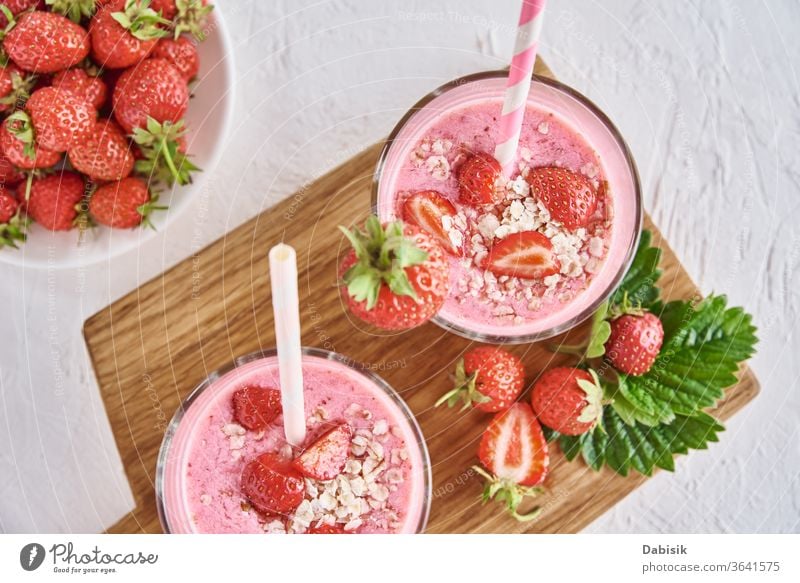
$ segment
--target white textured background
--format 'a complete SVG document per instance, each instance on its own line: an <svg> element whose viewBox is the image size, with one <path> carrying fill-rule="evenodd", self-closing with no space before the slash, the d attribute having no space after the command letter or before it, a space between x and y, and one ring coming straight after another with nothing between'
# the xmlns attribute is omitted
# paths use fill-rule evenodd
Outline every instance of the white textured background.
<svg viewBox="0 0 800 583"><path fill-rule="evenodd" d="M597 102L619 126L635 154L642 177L647 208L704 292L723 292L755 313L762 341L753 366L763 385L762 395L730 423L719 444L680 460L676 474L661 473L590 527L590 532L800 532L800 369L798 327L800 272L800 102L798 81L800 6L796 1L636 1L550 0L541 52L558 76ZM80 326L91 314L287 195L341 161L342 154L382 139L410 104L437 85L456 76L506 65L518 8L514 0L381 1L367 0L228 2L222 6L236 46L238 108L231 140L207 192L163 234L115 262L77 271L27 271L0 264L0 323L0 531L94 532L112 523L130 508L131 499L85 353Z"/></svg>

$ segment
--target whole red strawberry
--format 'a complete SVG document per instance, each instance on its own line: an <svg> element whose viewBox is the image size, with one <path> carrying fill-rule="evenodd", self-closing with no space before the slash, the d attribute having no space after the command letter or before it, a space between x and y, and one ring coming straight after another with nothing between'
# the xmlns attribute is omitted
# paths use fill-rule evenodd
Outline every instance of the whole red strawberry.
<svg viewBox="0 0 800 583"><path fill-rule="evenodd" d="M532 169L526 178L531 187L533 197L539 199L549 211L551 218L561 223L568 229L575 229L586 226L590 221L595 212L597 204L597 196L594 188L584 176L559 167L543 167Z"/></svg>
<svg viewBox="0 0 800 583"><path fill-rule="evenodd" d="M458 170L457 177L461 202L468 205L486 205L500 202L504 196L502 192L495 188L496 182L502 174L502 168L499 162L489 154L483 153L478 153L467 159Z"/></svg>
<svg viewBox="0 0 800 583"><path fill-rule="evenodd" d="M44 87L33 92L24 107L30 115L37 141L42 147L57 152L64 152L76 141L82 141L86 139L96 120L96 111L88 104L69 91L65 91L52 87Z"/></svg>
<svg viewBox="0 0 800 583"><path fill-rule="evenodd" d="M7 191L4 187L0 186L0 224L6 224L14 217L18 209L19 204L15 197Z"/></svg>
<svg viewBox="0 0 800 583"><path fill-rule="evenodd" d="M148 118L152 118L159 122L176 122L182 118L188 106L189 94L186 82L174 65L164 59L147 59L138 66L125 71L116 83L112 99L115 118L126 131L130 133L136 128L146 128Z"/></svg>
<svg viewBox="0 0 800 583"><path fill-rule="evenodd" d="M155 12L146 0L113 0L95 12L89 27L92 46L92 58L102 67L108 69L127 68L136 64L146 57L156 46L158 39L170 35L163 26L169 23Z"/></svg>
<svg viewBox="0 0 800 583"><path fill-rule="evenodd" d="M539 494L537 486L543 482L547 474L549 462L549 454L548 447L541 428L529 404L517 402L505 411L498 413L492 420L482 436L478 453L479 460L486 470L477 466L472 469L487 480L483 496L484 502L495 499L503 503L514 518L523 521L530 520L538 516L538 508L524 515L518 513L518 508L524 497Z"/></svg>
<svg viewBox="0 0 800 583"><path fill-rule="evenodd" d="M566 435L580 435L593 429L600 421L603 411L603 391L595 374L580 369L569 367L557 367L546 371L537 380L532 392L532 406L540 422L553 430Z"/></svg>
<svg viewBox="0 0 800 583"><path fill-rule="evenodd" d="M106 85L102 78L89 74L84 68L72 68L60 72L55 75L52 80L52 86L60 90L69 91L88 103L93 107L98 110L105 105L108 93Z"/></svg>
<svg viewBox="0 0 800 583"><path fill-rule="evenodd" d="M270 453L264 453L246 465L241 475L241 490L255 509L264 514L286 514L297 508L303 500L305 491L305 483L302 475L293 468L289 461L276 454Z"/></svg>
<svg viewBox="0 0 800 583"><path fill-rule="evenodd" d="M8 8L12 15L16 16L22 12L44 3L39 0L2 0L0 3L1 4ZM9 22L4 13L0 10L0 28L5 28Z"/></svg>
<svg viewBox="0 0 800 583"><path fill-rule="evenodd" d="M26 230L29 220L20 214L20 205L15 196L5 188L5 186L0 185L0 248L7 246L17 248L19 243L26 241Z"/></svg>
<svg viewBox="0 0 800 583"><path fill-rule="evenodd" d="M18 111L4 120L0 133L0 149L8 161L18 168L26 170L42 168L50 168L60 161L61 154L42 147L36 142L30 118L24 111Z"/></svg>
<svg viewBox="0 0 800 583"><path fill-rule="evenodd" d="M324 481L331 480L340 474L344 468L350 450L350 446L353 434L352 428L346 423L333 428L318 439L299 456L293 460L292 465L305 476Z"/></svg>
<svg viewBox="0 0 800 583"><path fill-rule="evenodd" d="M132 172L135 161L128 142L118 125L112 121L102 119L97 121L84 141L72 145L68 150L68 157L74 168L91 178L98 181L115 181L126 177Z"/></svg>
<svg viewBox="0 0 800 583"><path fill-rule="evenodd" d="M199 68L199 56L195 43L191 40L185 37L181 37L176 40L170 39L161 39L152 53L152 58L162 58L171 62L181 74L187 82L194 78L198 74Z"/></svg>
<svg viewBox="0 0 800 583"><path fill-rule="evenodd" d="M256 431L266 428L281 412L281 395L278 389L249 386L237 390L233 396L234 418L238 423L247 429Z"/></svg>
<svg viewBox="0 0 800 583"><path fill-rule="evenodd" d="M377 216L371 216L366 222L366 232L341 228L354 247L343 259L340 266L340 273L344 284L341 288L342 297L352 313L364 321L381 328L392 330L409 329L428 321L443 305L448 291L449 265L443 249L432 238L415 227L406 225L399 221L382 226Z"/></svg>
<svg viewBox="0 0 800 583"><path fill-rule="evenodd" d="M58 14L40 11L22 13L11 31L7 33L3 41L5 51L18 67L26 71L37 73L54 73L78 64L88 55L90 47L88 34L81 26Z"/></svg>
<svg viewBox="0 0 800 583"><path fill-rule="evenodd" d="M158 207L153 207L147 183L142 179L135 177L128 177L120 181L109 183L99 187L92 195L89 204L89 212L91 216L97 223L116 228L133 228L138 226L147 219L150 213Z"/></svg>
<svg viewBox="0 0 800 583"><path fill-rule="evenodd" d="M65 171L60 174L51 175L33 180L26 208L27 213L31 218L44 227L51 230L71 230L78 215L77 208L85 193L85 187L83 179L77 174Z"/></svg>
<svg viewBox="0 0 800 583"><path fill-rule="evenodd" d="M611 321L611 334L605 345L605 354L610 363L621 372L636 376L643 375L649 371L657 358L662 346L664 335L663 327L659 318L650 312L646 312L640 315L634 314L625 314Z"/></svg>
<svg viewBox="0 0 800 583"><path fill-rule="evenodd" d="M474 405L476 409L487 412L497 412L509 408L523 390L525 375L524 366L518 357L498 347L483 346L467 351L456 366L456 387L444 395L436 402L437 406L445 402L452 407L460 400L464 403L462 411Z"/></svg>

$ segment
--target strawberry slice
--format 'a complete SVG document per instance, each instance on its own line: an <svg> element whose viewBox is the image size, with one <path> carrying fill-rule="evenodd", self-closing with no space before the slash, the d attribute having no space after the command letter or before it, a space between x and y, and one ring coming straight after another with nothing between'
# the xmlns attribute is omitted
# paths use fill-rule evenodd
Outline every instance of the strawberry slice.
<svg viewBox="0 0 800 583"><path fill-rule="evenodd" d="M345 423L334 428L322 436L299 456L292 461L292 466L306 476L319 480L331 480L340 474L343 469L348 456L352 435L352 428Z"/></svg>
<svg viewBox="0 0 800 583"><path fill-rule="evenodd" d="M276 389L250 386L237 390L233 395L234 418L237 422L248 430L260 430L265 428L282 412L280 391Z"/></svg>
<svg viewBox="0 0 800 583"><path fill-rule="evenodd" d="M285 514L297 508L304 499L305 489L305 482L302 475L293 468L288 460L275 453L264 453L246 465L241 475L241 490L255 509L264 514Z"/></svg>
<svg viewBox="0 0 800 583"><path fill-rule="evenodd" d="M502 168L499 162L489 154L479 153L467 159L459 169L457 178L461 202L470 205L483 205L500 203L504 194L495 190L495 183L502 173Z"/></svg>
<svg viewBox="0 0 800 583"><path fill-rule="evenodd" d="M586 226L590 221L596 209L597 203L597 194L587 178L580 174L558 167L544 167L531 170L526 178L531 187L532 194L542 202L548 210L552 218L560 222L568 229L575 229Z"/></svg>
<svg viewBox="0 0 800 583"><path fill-rule="evenodd" d="M417 191L403 202L402 215L403 220L419 227L440 243L445 250L454 255L461 255L461 248L452 242L443 225L443 217L452 217L456 215L457 211L453 204L438 192L433 190Z"/></svg>
<svg viewBox="0 0 800 583"><path fill-rule="evenodd" d="M534 231L526 231L512 234L503 239L492 248L486 260L485 267L496 275L504 275L526 279L535 279L558 273L561 265L552 250L552 245L549 239L542 234Z"/></svg>
<svg viewBox="0 0 800 583"><path fill-rule="evenodd" d="M531 406L525 403L516 403L506 411L495 416L484 433L480 444L478 456L482 464L499 479L523 486L535 486L541 484L546 477L549 460L548 448L541 427L536 419Z"/></svg>

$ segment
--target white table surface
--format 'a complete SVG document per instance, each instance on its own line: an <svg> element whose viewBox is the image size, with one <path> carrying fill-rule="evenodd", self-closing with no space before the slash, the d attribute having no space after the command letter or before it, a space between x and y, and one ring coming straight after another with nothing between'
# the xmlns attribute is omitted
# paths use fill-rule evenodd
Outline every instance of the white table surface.
<svg viewBox="0 0 800 583"><path fill-rule="evenodd" d="M642 177L647 208L704 292L724 292L754 312L762 341L752 364L764 387L760 397L729 423L720 443L678 461L676 474L661 473L589 527L590 532L791 532L800 531L800 409L798 315L800 308L800 195L800 102L798 82L800 5L792 0L751 2L550 0L541 52L558 76L597 102L619 126L635 154ZM27 270L0 264L0 304L3 308L0 358L0 532L95 532L113 523L131 508L132 501L80 335L82 323L90 315L333 167L354 151L383 138L407 107L432 88L458 75L504 66L510 53L518 3L512 0L380 1L375 0L228 2L222 7L236 46L238 107L231 139L206 191L168 230L123 258L81 270Z"/></svg>

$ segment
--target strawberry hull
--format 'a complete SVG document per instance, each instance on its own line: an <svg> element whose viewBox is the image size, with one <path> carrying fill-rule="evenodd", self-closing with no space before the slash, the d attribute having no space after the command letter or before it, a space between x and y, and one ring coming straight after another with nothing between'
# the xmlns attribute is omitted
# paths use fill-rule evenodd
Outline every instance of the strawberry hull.
<svg viewBox="0 0 800 583"><path fill-rule="evenodd" d="M303 448L288 453L280 415L264 430L250 431L235 422L233 394L244 386L279 387L276 357L256 355L237 360L240 365L211 383L206 382L187 399L185 413L178 412L165 437L159 457L156 487L161 520L165 531L175 533L304 533L322 525L356 533L420 532L424 529L430 502L430 472L427 451L420 431L410 412L395 393L379 379L335 354L306 348L303 365L308 436L306 449L332 428L345 422L354 432L343 472L331 481L306 478L304 500L296 509L278 517L256 510L242 489L243 468L264 453L298 459ZM354 503L340 509L341 487L349 487L363 508L356 510ZM340 488L329 497L325 493L331 488Z"/></svg>
<svg viewBox="0 0 800 583"><path fill-rule="evenodd" d="M456 253L450 253L450 294L433 321L445 328L472 339L500 343L521 343L550 337L581 323L613 291L631 262L640 231L642 214L638 176L627 148L615 128L589 101L558 82L537 78L533 82L513 170L495 182L493 193L484 192L489 179L469 169L475 159L493 151L500 132L497 123L502 107L505 72L491 72L453 81L417 103L396 127L384 149L375 174L373 205L382 222L401 216L404 203L419 191L434 191L457 209L444 225L449 240L460 243ZM539 182L527 180L536 169L550 169ZM464 173L470 177L469 196L465 196ZM563 199L565 194L573 194L573 201ZM537 234L548 241L535 240Z"/></svg>

